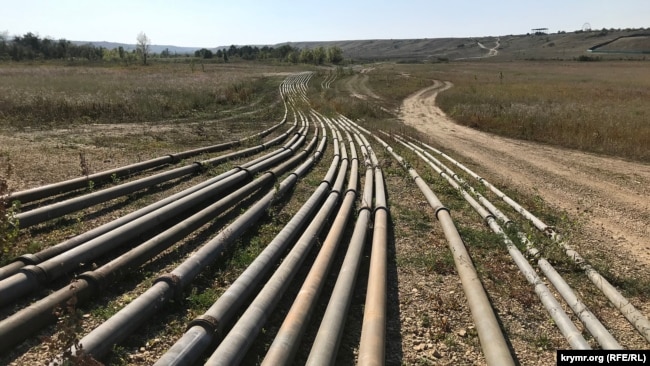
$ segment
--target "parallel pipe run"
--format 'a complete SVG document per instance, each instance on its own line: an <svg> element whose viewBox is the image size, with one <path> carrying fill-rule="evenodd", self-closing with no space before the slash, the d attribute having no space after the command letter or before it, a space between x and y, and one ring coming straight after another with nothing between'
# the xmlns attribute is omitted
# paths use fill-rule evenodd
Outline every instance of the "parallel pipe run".
<svg viewBox="0 0 650 366"><path fill-rule="evenodd" d="M525 234L519 232L518 237L526 245L528 253L534 258L538 258L538 265L545 275L600 345L605 349L621 349L622 347L596 317L577 296L571 288L561 276L545 258L540 257L539 253L526 238ZM447 167L429 154L421 148L412 143L404 145L414 151L437 172L451 184L454 188L458 189L473 207L478 204L462 187L457 185L454 181L468 186L492 214L507 225L511 222L508 218L479 193L473 190L459 177ZM494 232L500 235L503 239L516 262L524 260L523 256L510 240L502 229L492 217L477 210ZM573 339L578 330L564 325L569 323L571 319L556 319L556 314L565 314L555 301L548 303L551 307L544 304L558 326L563 325L562 332L567 339ZM540 284L545 287L532 268L524 267L518 265L527 278L535 287L537 293L543 301L542 296L553 298L547 290L538 291L536 287ZM453 181L448 175L453 175Z"/></svg>
<svg viewBox="0 0 650 366"><path fill-rule="evenodd" d="M442 177L446 179L449 184L460 192L464 198L479 214L493 231L501 237L515 263L518 267L529 283L533 285L535 291L557 326L570 345L574 349L591 349L587 341L582 336L580 332L571 321L553 295L539 277L520 251L516 247L498 224L493 215L484 208L444 171L421 153L415 146L398 140L402 144L414 152L424 161L428 164Z"/></svg>
<svg viewBox="0 0 650 366"><path fill-rule="evenodd" d="M386 329L387 277L388 212L383 173L374 152L370 154L373 160L375 179L375 201L373 235L367 290L358 359L358 364L364 366L381 366L385 364L385 337Z"/></svg>
<svg viewBox="0 0 650 366"><path fill-rule="evenodd" d="M0 322L0 352L23 340L39 328L54 320L52 313L53 309L73 296L77 296L81 302L108 284L116 276L124 274L127 270L145 262L187 235L197 229L222 212L261 187L274 181L276 177L287 171L311 151L316 144L318 138L314 137L308 147L289 161L265 173L257 179L224 198L179 223L96 270L82 274L72 287L67 286L62 289L21 311ZM303 165L296 170L301 173L307 168ZM312 158L306 162L311 162ZM315 156L321 153L317 152Z"/></svg>
<svg viewBox="0 0 650 366"><path fill-rule="evenodd" d="M151 186L184 176L198 172L205 168L223 163L235 156L239 157L253 154L262 151L266 146L264 143L255 147L209 159L171 170L102 190L41 207L15 215L19 221L21 229L32 226L99 203L107 201L114 198L126 195ZM268 143L278 142L284 139L290 133L289 131Z"/></svg>
<svg viewBox="0 0 650 366"><path fill-rule="evenodd" d="M576 251L568 244L566 243L555 229L545 224L538 218L502 192L486 180L477 175L467 168L450 157L443 155L447 159L476 178L528 220L539 230L543 232L559 245L564 250L566 255L573 260L575 264L584 271L587 276L591 281L609 300L647 341L650 342L650 322L638 309L601 275ZM425 144L421 144L437 153L437 150Z"/></svg>
<svg viewBox="0 0 650 366"><path fill-rule="evenodd" d="M486 293L479 279L470 257L447 209L442 204L437 197L421 178L414 169L410 168L403 158L395 153L392 148L377 136L373 135L376 140L407 170L416 183L435 212L437 218L441 225L453 256L456 268L459 275L478 334L482 349L488 365L511 365L515 364Z"/></svg>
<svg viewBox="0 0 650 366"><path fill-rule="evenodd" d="M243 305L252 295L266 275L278 261L281 255L301 231L308 221L313 219L316 210L323 201L327 192L333 187L335 174L339 165L338 141L334 133L333 143L336 147L334 157L326 176L313 194L276 237L269 243L265 249L237 279L205 314L192 321L186 333L157 361L155 365L193 365L206 349L216 341L220 341L223 334ZM345 166L341 165L340 171L348 170ZM316 151L320 156L322 148ZM315 153L314 159L318 159Z"/></svg>
<svg viewBox="0 0 650 366"><path fill-rule="evenodd" d="M301 136L292 147L285 147L282 152L248 167L217 183L190 194L172 203L129 222L115 230L111 231L66 251L37 265L30 265L21 269L19 273L0 281L0 307L14 300L27 294L37 288L39 284L45 284L59 277L77 267L79 263L85 263L124 244L144 231L155 228L184 212L187 212L206 200L211 199L225 190L263 170L289 157L305 137Z"/></svg>
<svg viewBox="0 0 650 366"><path fill-rule="evenodd" d="M113 345L122 340L149 318L170 299L181 294L183 289L208 265L215 261L249 228L258 221L275 200L287 193L296 183L300 174L304 174L307 168L302 165L281 182L277 188L272 190L268 193L215 237L204 245L171 272L158 278L152 287L112 317L84 337L80 342L83 347L83 352L97 358L101 358L112 349ZM79 351L72 348L72 352Z"/></svg>
<svg viewBox="0 0 650 366"><path fill-rule="evenodd" d="M147 170L156 167L175 162L200 154L216 152L239 146L245 141L266 136L286 122L286 107L285 110L285 118L279 123L266 130L242 139L219 144L172 154L165 156L93 174L83 177L76 178L43 186L12 193L5 197L8 202L19 201L23 204L88 186L89 180L97 183L109 181L116 177L120 178Z"/></svg>
<svg viewBox="0 0 650 366"><path fill-rule="evenodd" d="M355 147L347 135L350 144L351 164L352 169L343 201L329 232L322 244L319 252L301 288L265 357L262 364L272 366L289 364L296 352L322 289L331 267L346 227L352 213L358 185L358 160ZM343 146L342 151L346 151Z"/></svg>
<svg viewBox="0 0 650 366"><path fill-rule="evenodd" d="M333 365L335 361L348 312L355 286L363 250L365 243L371 216L373 197L374 175L368 152L368 146L361 145L361 150L366 158L365 163L366 168L363 192L361 196L361 202L358 211L358 215L345 257L327 307L305 365Z"/></svg>
<svg viewBox="0 0 650 366"><path fill-rule="evenodd" d="M27 265L34 265L60 254L90 240L126 224L138 218L176 201L190 194L212 185L246 169L260 162L270 158L286 150L286 148L281 148L230 170L206 181L184 190L169 197L135 211L127 215L60 243L45 249L37 253L21 255L12 262L0 269L0 280L4 279L19 272L21 268ZM215 163L223 159L223 161L238 157L247 156L263 150L268 147L278 144L291 135L296 126L295 124L287 131L281 135L263 144L220 156L209 160L210 164Z"/></svg>
<svg viewBox="0 0 650 366"><path fill-rule="evenodd" d="M333 190L315 218L272 276L224 339L208 361L206 365L234 365L239 364L258 333L297 273L301 265L306 258L320 232L333 212L340 198L342 188L344 181L345 173L340 171Z"/></svg>

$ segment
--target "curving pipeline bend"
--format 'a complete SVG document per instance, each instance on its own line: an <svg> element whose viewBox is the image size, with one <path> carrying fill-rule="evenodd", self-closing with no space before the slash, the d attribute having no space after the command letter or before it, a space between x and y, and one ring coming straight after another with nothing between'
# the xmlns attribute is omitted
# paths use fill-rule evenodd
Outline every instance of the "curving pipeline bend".
<svg viewBox="0 0 650 366"><path fill-rule="evenodd" d="M81 302L111 283L116 277L124 274L129 269L144 263L179 240L200 227L242 199L264 186L271 185L275 178L300 161L316 144L316 136L306 149L285 163L263 174L252 182L194 214L188 218L141 244L96 270L82 274L71 286L67 286L0 322L0 352L14 344L23 340L36 330L54 320L52 310L75 295Z"/></svg>
<svg viewBox="0 0 650 366"><path fill-rule="evenodd" d="M298 251L305 252L328 220L338 200L347 170L348 162L344 147L339 150L339 139L333 130L334 158L326 175L316 191L294 217L267 246L264 250L214 304L201 316L193 321L184 335L157 361L155 365L191 365L210 347L220 344L228 329L238 314L242 305L249 299L261 284L262 280L278 261L280 257L293 242L294 237L303 232L291 251L284 260L276 272L289 267L286 263L290 263ZM331 191L317 213L312 212L317 208L312 204L316 196L321 203L327 190ZM275 289L291 281L286 276L281 283L277 283ZM271 311L267 310L260 313L267 314ZM273 284L273 276L268 282ZM270 300L276 297L265 298ZM306 229L302 229L306 225Z"/></svg>
<svg viewBox="0 0 650 366"><path fill-rule="evenodd" d="M199 205L206 200L214 197L243 180L252 178L253 174L262 171L292 155L294 150L304 142L304 136L294 136L294 145L283 148L281 152L264 159L247 168L240 168L238 172L229 177L214 184L192 193L157 210L146 214L112 231L108 232L36 265L30 265L22 268L20 272L0 281L0 307L35 290L39 285L48 283L77 267L79 263L85 263L120 246L124 245L127 241L134 238L143 231L159 227L165 222Z"/></svg>
<svg viewBox="0 0 650 366"><path fill-rule="evenodd" d="M84 337L80 342L83 346L83 352L95 358L100 358L112 349L113 345L122 340L149 318L170 299L177 295L207 266L219 258L234 242L241 235L259 219L276 199L283 196L296 183L299 176L305 174L313 162L303 164L295 170L274 189L269 192L215 237L209 241L171 272L158 278L154 283L152 287L116 314ZM304 159L305 154L298 159L292 159L291 164L296 164L300 159ZM280 173L271 171L274 177ZM290 166L288 161L284 166Z"/></svg>
<svg viewBox="0 0 650 366"><path fill-rule="evenodd" d="M115 177L120 178L138 173L153 168L167 164L173 163L196 155L221 151L239 146L241 146L243 142L266 136L286 122L286 108L285 110L285 117L282 121L268 129L242 139L214 145L176 153L121 167L100 172L85 176L16 192L6 196L7 202L19 201L23 204L52 196L57 195L81 188L87 187L90 180L96 183L110 181Z"/></svg>

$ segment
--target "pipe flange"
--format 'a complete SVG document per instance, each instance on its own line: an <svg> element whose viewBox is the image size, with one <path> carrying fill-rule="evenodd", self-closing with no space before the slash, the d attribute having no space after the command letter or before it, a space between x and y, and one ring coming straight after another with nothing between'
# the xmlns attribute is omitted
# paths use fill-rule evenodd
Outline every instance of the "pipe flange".
<svg viewBox="0 0 650 366"><path fill-rule="evenodd" d="M104 276L101 275L93 271L89 271L83 273L78 276L79 279L82 279L86 281L90 284L91 284L93 289L96 290L100 290L104 288L105 286Z"/></svg>
<svg viewBox="0 0 650 366"><path fill-rule="evenodd" d="M441 211L445 211L449 213L450 215L450 211L447 207L441 206L437 208L434 213L435 213L436 218L439 219L438 217L438 213Z"/></svg>
<svg viewBox="0 0 650 366"><path fill-rule="evenodd" d="M180 277L172 273L168 273L158 277L154 282L154 284L160 282L164 282L168 284L172 288L174 297L179 301L182 292L181 281Z"/></svg>
<svg viewBox="0 0 650 366"><path fill-rule="evenodd" d="M30 254L25 254L18 257L14 260L14 262L18 261L22 262L26 265L36 265L36 264L41 262L40 258L37 256L33 254L29 253Z"/></svg>
<svg viewBox="0 0 650 366"><path fill-rule="evenodd" d="M35 265L29 265L24 267L19 271L35 279L40 283L47 283L48 281L48 276L46 272L40 267Z"/></svg>
<svg viewBox="0 0 650 366"><path fill-rule="evenodd" d="M199 316L193 320L188 324L187 330L195 326L199 326L205 329L209 333L214 334L218 333L218 326L219 322L216 318L206 314L202 314L204 315Z"/></svg>

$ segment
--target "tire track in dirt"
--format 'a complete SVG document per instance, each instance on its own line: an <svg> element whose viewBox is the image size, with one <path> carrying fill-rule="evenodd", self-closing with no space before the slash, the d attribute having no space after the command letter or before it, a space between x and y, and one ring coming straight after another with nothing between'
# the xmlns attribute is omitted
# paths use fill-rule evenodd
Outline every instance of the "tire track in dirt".
<svg viewBox="0 0 650 366"><path fill-rule="evenodd" d="M435 81L433 86L417 92L405 100L402 109L401 120L421 131L447 151L453 151L457 158L465 162L488 180L498 185L511 186L529 195L538 195L555 208L566 211L573 217L578 217L584 225L582 245L596 243L601 251L622 251L627 257L636 259L648 268L650 264L650 229L648 225L650 214L649 190L650 184L650 166L642 164L524 141L510 139L481 132L455 123L434 104L438 93L451 87L452 83Z"/></svg>

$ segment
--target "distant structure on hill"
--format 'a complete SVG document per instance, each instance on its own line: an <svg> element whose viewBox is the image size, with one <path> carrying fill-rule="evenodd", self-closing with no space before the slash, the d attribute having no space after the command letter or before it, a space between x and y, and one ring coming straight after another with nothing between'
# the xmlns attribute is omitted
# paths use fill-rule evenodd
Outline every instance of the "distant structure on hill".
<svg viewBox="0 0 650 366"><path fill-rule="evenodd" d="M534 28L530 30L532 31L532 33L536 35L544 35L548 33L548 28Z"/></svg>

